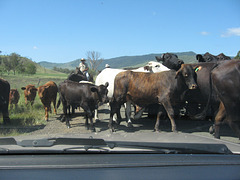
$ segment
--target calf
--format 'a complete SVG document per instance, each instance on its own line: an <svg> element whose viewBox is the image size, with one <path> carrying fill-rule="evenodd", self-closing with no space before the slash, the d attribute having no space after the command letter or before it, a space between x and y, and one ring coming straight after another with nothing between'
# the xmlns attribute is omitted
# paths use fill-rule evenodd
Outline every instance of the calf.
<svg viewBox="0 0 240 180"><path fill-rule="evenodd" d="M66 124L69 129L70 127L69 120L68 116L66 119L67 113L67 108L70 106L74 106L74 107L78 105L83 109L86 114L86 117L85 126L88 126L88 117L90 120L90 130L95 131L92 118L93 118L94 112L93 112L97 107L99 102L101 102L106 103L108 100L107 96L108 90L107 91L108 83L101 85L97 86L89 83L79 83L67 80L66 80L59 85L59 93L63 106L63 110L64 114L62 118L62 121L66 120Z"/></svg>
<svg viewBox="0 0 240 180"><path fill-rule="evenodd" d="M35 86L30 84L30 85L25 86L27 87L23 87L20 89L24 90L25 103L27 106L30 101L31 106L33 106L36 95L37 89Z"/></svg>
<svg viewBox="0 0 240 180"><path fill-rule="evenodd" d="M49 115L48 116L48 111L52 112L51 109L51 102L53 102L54 110L55 115L56 113L56 101L58 89L56 83L52 81L50 81L45 84L37 88L39 97L44 107L45 111L45 120L48 121Z"/></svg>
<svg viewBox="0 0 240 180"><path fill-rule="evenodd" d="M14 103L16 109L17 107L17 105L19 101L20 96L19 93L17 89L11 89L9 95L9 99L10 109L12 109Z"/></svg>
<svg viewBox="0 0 240 180"><path fill-rule="evenodd" d="M9 98L10 88L10 84L6 81L0 78L0 113L2 113L3 119L3 123L5 124L10 123L9 112L8 113Z"/></svg>
<svg viewBox="0 0 240 180"><path fill-rule="evenodd" d="M176 127L174 119L174 113L173 106L181 105L183 93L189 89L196 89L197 85L195 81L196 75L192 66L183 64L177 72L173 70L156 73L146 73L127 71L119 73L115 78L114 85L115 86L114 90L113 99L110 103L111 109L109 125L110 130L115 131L112 125L113 115L119 112L119 109L123 103L127 102L127 116L129 120L129 106L131 103L139 106L144 107L151 104L157 103L163 106L166 111L171 122L172 127L172 131L176 131ZM157 121L154 129L158 132L159 118L162 112L160 110L157 117Z"/></svg>

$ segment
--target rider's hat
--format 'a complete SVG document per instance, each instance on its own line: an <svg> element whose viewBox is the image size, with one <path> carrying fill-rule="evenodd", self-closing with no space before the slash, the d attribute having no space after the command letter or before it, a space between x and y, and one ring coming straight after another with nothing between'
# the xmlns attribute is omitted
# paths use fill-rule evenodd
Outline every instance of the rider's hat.
<svg viewBox="0 0 240 180"><path fill-rule="evenodd" d="M86 59L82 58L81 61L86 61Z"/></svg>

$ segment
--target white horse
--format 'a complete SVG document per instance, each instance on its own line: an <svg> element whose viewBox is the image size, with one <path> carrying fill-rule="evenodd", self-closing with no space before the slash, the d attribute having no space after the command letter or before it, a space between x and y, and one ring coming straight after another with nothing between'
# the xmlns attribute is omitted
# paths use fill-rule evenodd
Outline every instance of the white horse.
<svg viewBox="0 0 240 180"><path fill-rule="evenodd" d="M121 69L114 69L108 67L101 71L101 72L96 78L95 85L99 85L104 84L107 82L109 83L108 89L108 93L107 95L110 101L112 99L114 90L114 80L117 74L127 70ZM153 61L149 61L146 66L131 70L131 71L138 72L154 73L159 72L171 70L165 66L158 62ZM95 111L95 121L99 121L98 112L97 108ZM126 104L125 106L128 110L126 111L129 111L129 108L131 108L131 104ZM128 124L131 124L131 120L129 119L127 120Z"/></svg>

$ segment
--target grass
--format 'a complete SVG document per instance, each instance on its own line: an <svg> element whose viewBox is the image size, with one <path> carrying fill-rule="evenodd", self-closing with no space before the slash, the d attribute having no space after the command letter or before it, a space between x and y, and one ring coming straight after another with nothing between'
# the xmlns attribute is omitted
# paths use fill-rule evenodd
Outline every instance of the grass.
<svg viewBox="0 0 240 180"><path fill-rule="evenodd" d="M9 116L11 121L11 125L1 125L4 123L0 114L0 125L1 123L0 132L0 136L13 136L17 135L22 134L27 131L20 130L28 127L32 127L32 128L46 125L46 122L44 118L45 112L42 104L37 94L32 108L30 105L26 106L24 97L23 90L21 90L21 87L25 87L26 85L31 84L35 85L35 87L37 87L44 84L49 81L54 81L57 85L61 82L67 78L67 74L59 73L45 73L47 74L41 73L37 73L37 74L29 76L30 75L15 75L11 74L9 75L3 74L5 75L0 76L0 78L7 80L10 84L11 89L16 89L19 91L20 97L19 101L18 106L17 108L13 107L13 109L9 109ZM61 107L57 110L60 112L62 111ZM50 117L54 115L54 114L49 113ZM52 106L52 111L53 109L53 104Z"/></svg>

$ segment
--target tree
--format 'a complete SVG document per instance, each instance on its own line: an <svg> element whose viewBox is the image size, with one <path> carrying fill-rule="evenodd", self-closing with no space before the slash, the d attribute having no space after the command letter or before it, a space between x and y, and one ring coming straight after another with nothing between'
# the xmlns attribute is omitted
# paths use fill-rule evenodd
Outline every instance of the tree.
<svg viewBox="0 0 240 180"><path fill-rule="evenodd" d="M17 53L12 53L11 55L10 53L9 59L11 66L12 71L13 70L15 76L15 72L17 69L18 64L19 66L20 59L20 55L16 54Z"/></svg>
<svg viewBox="0 0 240 180"><path fill-rule="evenodd" d="M37 69L35 65L32 63L27 63L25 66L25 73L30 74L35 74Z"/></svg>
<svg viewBox="0 0 240 180"><path fill-rule="evenodd" d="M239 50L235 58L233 59L240 59L240 52Z"/></svg>
<svg viewBox="0 0 240 180"><path fill-rule="evenodd" d="M8 56L4 56L3 58L2 56L2 61L4 68L8 73L8 76L11 69L12 69L11 64L9 60L9 57Z"/></svg>
<svg viewBox="0 0 240 180"><path fill-rule="evenodd" d="M87 59L88 59L90 64L90 68L94 71L96 71L100 64L101 64L103 60L104 59L100 58L100 53L95 51L88 51L87 54Z"/></svg>

